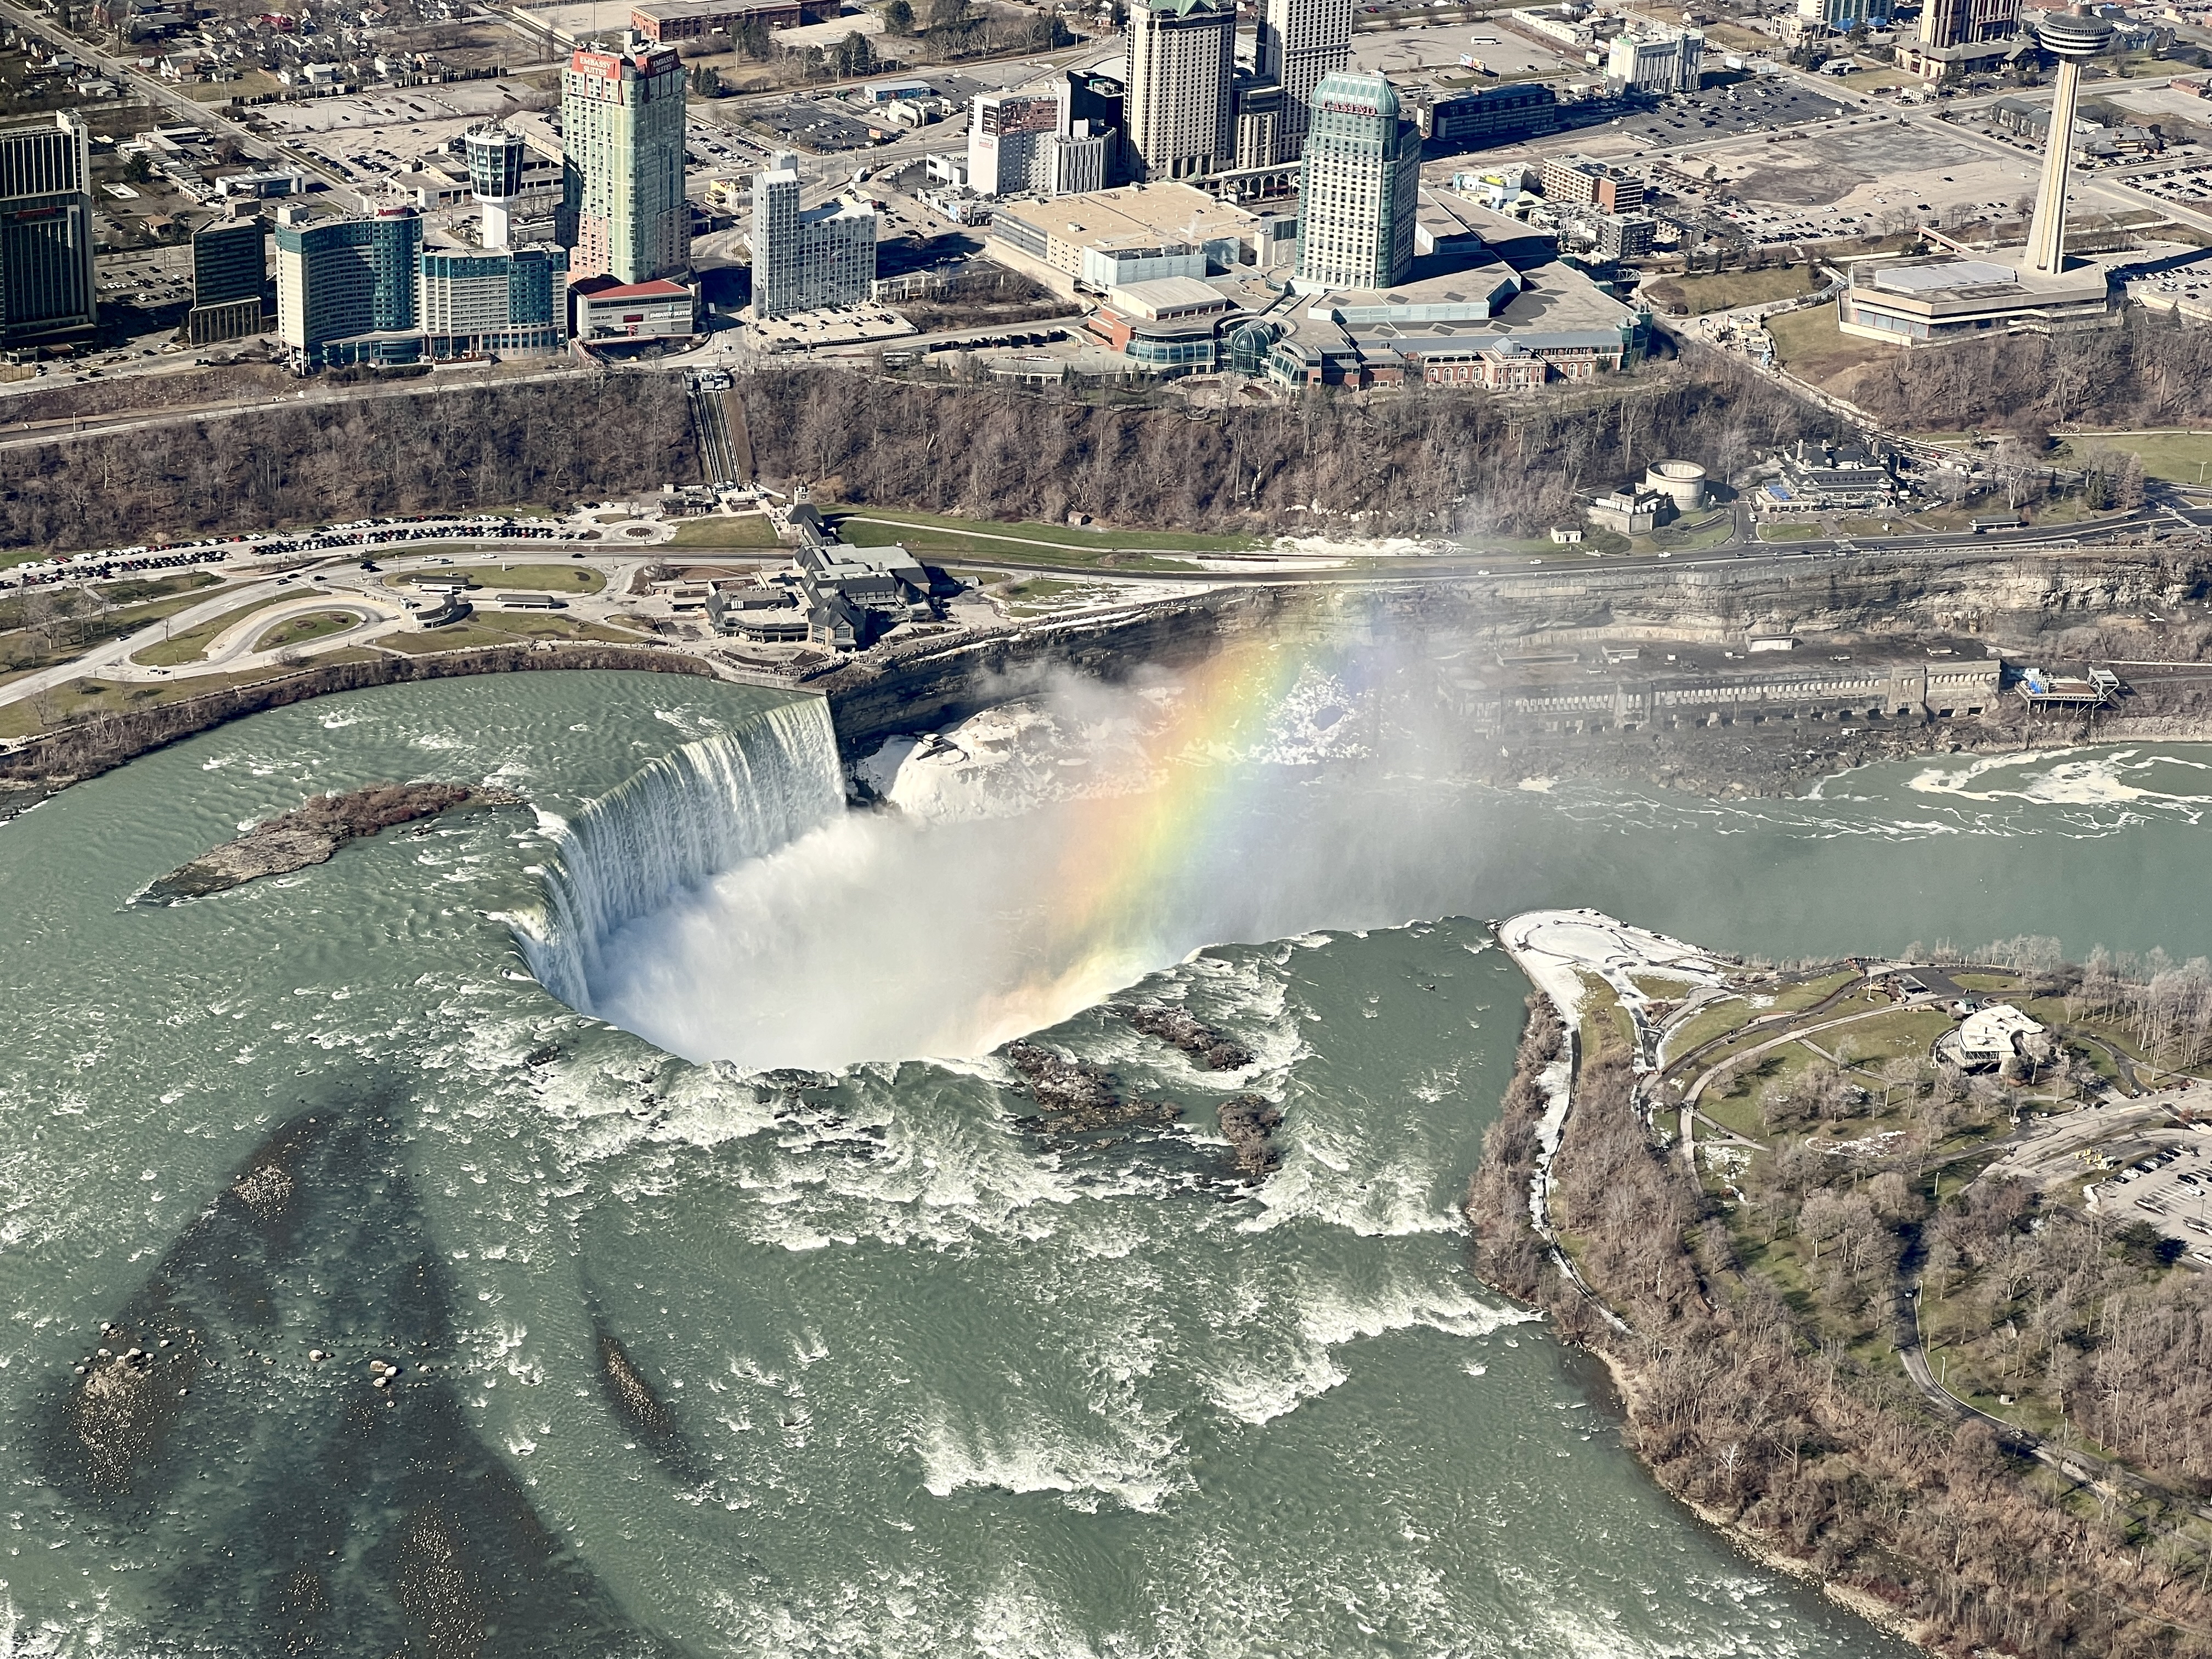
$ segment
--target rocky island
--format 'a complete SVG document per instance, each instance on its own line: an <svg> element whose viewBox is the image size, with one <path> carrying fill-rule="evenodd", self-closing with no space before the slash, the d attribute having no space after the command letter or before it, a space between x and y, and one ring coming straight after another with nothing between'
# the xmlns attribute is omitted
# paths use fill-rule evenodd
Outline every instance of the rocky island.
<svg viewBox="0 0 2212 1659"><path fill-rule="evenodd" d="M1778 972L1725 959L1587 912L1541 912L1501 925L1501 940L1536 984L1512 1081L1466 1200L1482 1276L1604 1358L1625 1397L1627 1444L1665 1486L1763 1559L1818 1579L1831 1595L1939 1653L2196 1655L2212 1643L2212 1439L2203 1363L2212 1323L2206 1206L2212 1090L2181 1070L2204 1060L2212 1007L2200 975L2059 962L2049 941L2018 940L1972 961L1829 963Z"/></svg>
<svg viewBox="0 0 2212 1659"><path fill-rule="evenodd" d="M521 805L521 798L510 793L448 783L386 784L313 798L300 808L258 824L237 839L215 848L151 883L142 896L149 902L172 902L216 894L258 878L295 872L327 860L348 841L465 806L497 806Z"/></svg>

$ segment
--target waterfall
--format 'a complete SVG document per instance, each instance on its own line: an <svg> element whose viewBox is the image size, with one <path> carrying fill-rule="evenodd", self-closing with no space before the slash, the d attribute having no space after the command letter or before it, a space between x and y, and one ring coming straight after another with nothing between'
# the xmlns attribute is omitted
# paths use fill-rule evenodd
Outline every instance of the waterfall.
<svg viewBox="0 0 2212 1659"><path fill-rule="evenodd" d="M538 913L514 920L516 942L540 984L570 1006L586 1011L600 948L611 932L738 863L780 848L842 812L845 799L835 733L825 700L807 696L767 710L730 732L684 744L586 805L574 819L550 823L557 849L543 870L544 903Z"/></svg>

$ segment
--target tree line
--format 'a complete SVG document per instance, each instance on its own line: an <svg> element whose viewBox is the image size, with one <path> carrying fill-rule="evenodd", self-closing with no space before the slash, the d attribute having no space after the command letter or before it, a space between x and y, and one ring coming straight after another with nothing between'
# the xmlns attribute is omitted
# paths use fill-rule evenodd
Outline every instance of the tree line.
<svg viewBox="0 0 2212 1659"><path fill-rule="evenodd" d="M1503 1291L1546 1308L1565 1338L1602 1349L1626 1375L1626 1442L1668 1488L1784 1554L1889 1607L1938 1652L2120 1656L2212 1656L2212 1553L2202 1532L2175 1525L2212 1486L2212 1280L2168 1270L2171 1249L2145 1228L2051 1212L2021 1183L1978 1181L1934 1202L1921 1163L1814 1154L1763 1158L1709 1186L1659 1146L1638 1114L1626 1054L1605 1052L1583 1064L1553 1170L1549 1212L1586 1283L1631 1328L1623 1334L1557 1267L1528 1220L1542 1095L1534 1079L1565 1039L1555 1017L1534 998L1515 1076L1467 1195L1480 1274ZM1886 1352L1902 1282L1919 1274L1923 1318L1944 1327L1948 1385L1957 1391L2036 1393L2061 1419L2051 1438L2120 1454L2187 1496L2169 1506L2067 1488L1978 1420L1957 1421L1932 1411Z"/></svg>
<svg viewBox="0 0 2212 1659"><path fill-rule="evenodd" d="M1109 392L899 382L825 368L770 368L738 383L763 476L778 483L807 482L840 500L1008 520L1059 521L1076 511L1105 523L1188 530L1421 535L1486 531L1525 535L1580 517L1577 493L1635 476L1653 459L1688 455L1723 477L1764 448L1827 429L1829 418L1717 354L1694 349L1596 385L1510 398L1415 386L1388 398L1311 391L1294 400L1194 415L1177 403L1134 405Z"/></svg>
<svg viewBox="0 0 2212 1659"><path fill-rule="evenodd" d="M2115 428L2160 426L2212 417L2212 330L2166 313L2131 306L2118 327L2050 335L2006 333L1926 350L1899 351L1864 373L1850 396L1883 424L1914 430L1953 431L2001 427L2026 434L2039 449L2053 424L2071 423Z"/></svg>
<svg viewBox="0 0 2212 1659"><path fill-rule="evenodd" d="M222 418L171 422L114 435L90 435L0 452L0 546L69 550L104 548L399 513L476 509L631 494L700 476L682 383L672 374L617 374L546 383L269 408Z"/></svg>

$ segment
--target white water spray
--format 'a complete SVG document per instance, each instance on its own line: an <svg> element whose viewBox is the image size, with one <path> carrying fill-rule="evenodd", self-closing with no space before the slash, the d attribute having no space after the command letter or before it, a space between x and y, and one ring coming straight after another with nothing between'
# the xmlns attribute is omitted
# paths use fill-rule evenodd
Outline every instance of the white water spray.
<svg viewBox="0 0 2212 1659"><path fill-rule="evenodd" d="M772 852L843 813L844 796L834 730L825 702L811 696L770 708L730 732L684 744L587 805L575 818L550 823L558 849L544 871L544 909L516 922L517 941L535 976L554 996L587 1012L605 942L623 925L671 903L678 896L745 860Z"/></svg>

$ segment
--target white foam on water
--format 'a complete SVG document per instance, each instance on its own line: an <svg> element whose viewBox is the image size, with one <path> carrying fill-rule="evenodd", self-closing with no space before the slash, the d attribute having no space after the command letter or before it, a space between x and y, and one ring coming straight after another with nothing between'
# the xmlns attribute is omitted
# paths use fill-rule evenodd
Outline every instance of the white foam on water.
<svg viewBox="0 0 2212 1659"><path fill-rule="evenodd" d="M1017 1407L986 1423L939 1401L926 1406L910 1432L910 1447L921 1463L923 1488L941 1499L963 1488L994 1489L1017 1494L1059 1493L1079 1510L1095 1511L1103 1499L1138 1513L1151 1513L1172 1494L1192 1489L1187 1452L1172 1433L1147 1421L1133 1395L1123 1390L1087 1436Z"/></svg>

